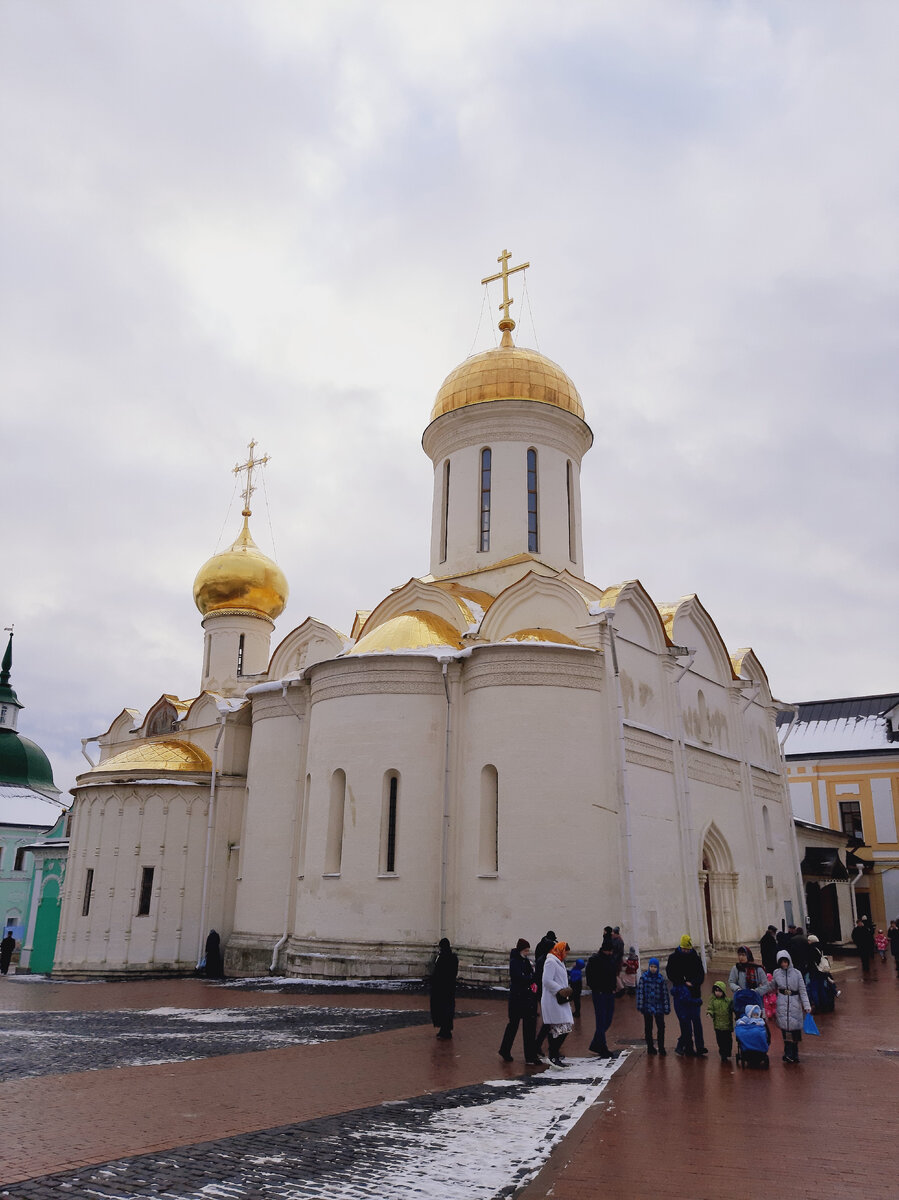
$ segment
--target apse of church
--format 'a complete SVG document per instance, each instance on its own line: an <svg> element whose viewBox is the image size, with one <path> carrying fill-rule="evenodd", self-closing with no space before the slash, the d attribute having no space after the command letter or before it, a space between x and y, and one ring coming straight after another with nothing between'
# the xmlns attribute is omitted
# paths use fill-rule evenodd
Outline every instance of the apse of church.
<svg viewBox="0 0 899 1200"><path fill-rule="evenodd" d="M729 949L801 905L798 858L775 723L777 711L763 668L750 649L729 653L696 595L657 604L637 580L601 587L585 578L581 467L593 439L579 391L561 368L541 353L514 344L510 285L525 268L504 251L484 284L501 283L500 345L463 361L439 387L421 443L434 469L429 573L397 587L370 612L359 612L349 637L311 616L271 649L272 632L287 598L287 580L249 534L254 480L268 461L254 450L235 469L245 481L242 526L233 544L201 567L193 591L202 619L200 694L193 701L164 696L146 716L126 708L98 738L99 760L79 778L56 969L74 974L193 969L211 927L221 933L229 973L348 977L419 976L439 937L451 937L468 979L502 979L510 944L552 926L578 950L593 950L603 923L614 920L643 953L666 952L688 931L697 942Z"/></svg>

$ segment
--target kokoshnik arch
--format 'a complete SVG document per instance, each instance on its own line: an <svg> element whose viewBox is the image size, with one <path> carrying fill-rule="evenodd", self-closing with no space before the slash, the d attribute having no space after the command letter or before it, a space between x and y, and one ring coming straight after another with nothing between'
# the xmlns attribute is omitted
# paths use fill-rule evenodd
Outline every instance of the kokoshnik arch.
<svg viewBox="0 0 899 1200"><path fill-rule="evenodd" d="M100 759L77 780L69 867L56 970L76 974L192 969L210 927L221 932L229 972L347 977L419 974L439 937L451 937L468 978L501 978L510 943L553 925L577 948L593 949L603 923L615 919L643 952L665 953L688 930L696 941L729 949L801 905L795 837L775 725L777 710L763 668L749 648L729 653L696 595L659 605L635 579L606 588L585 579L580 468L593 439L576 386L555 362L513 342L509 286L509 253L499 260L503 289L500 345L463 361L440 386L421 442L434 468L429 570L393 590L372 612L357 612L349 637L311 616L271 649L272 632L288 596L286 578L250 536L255 442L245 464L243 525L234 544L201 567L193 588L204 631L199 695L188 701L166 694L144 715L126 707L97 741Z"/></svg>

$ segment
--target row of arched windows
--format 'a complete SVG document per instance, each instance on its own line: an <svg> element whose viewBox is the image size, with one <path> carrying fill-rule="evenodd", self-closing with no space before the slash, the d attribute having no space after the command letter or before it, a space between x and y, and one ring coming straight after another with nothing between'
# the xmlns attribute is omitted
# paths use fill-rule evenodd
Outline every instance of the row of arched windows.
<svg viewBox="0 0 899 1200"><path fill-rule="evenodd" d="M499 868L498 837L498 774L494 765L487 765L482 769L481 782L478 858L478 870L480 875L495 875ZM393 875L397 873L399 790L400 773L388 770L383 779L378 874ZM347 782L345 770L336 769L330 779L328 817L323 875L335 876L341 873L344 833ZM312 776L307 774L300 832L300 871L302 875Z"/></svg>
<svg viewBox="0 0 899 1200"><path fill-rule="evenodd" d="M479 552L488 552L490 548L492 481L492 448L482 447L479 458L479 498L477 543ZM539 553L538 453L532 446L527 451L526 461L527 477L527 547L529 553ZM440 562L446 561L448 550L449 507L450 499L450 459L445 459L443 467L443 477L440 532ZM570 561L577 562L574 501L575 486L572 462L568 460L566 464L566 492Z"/></svg>

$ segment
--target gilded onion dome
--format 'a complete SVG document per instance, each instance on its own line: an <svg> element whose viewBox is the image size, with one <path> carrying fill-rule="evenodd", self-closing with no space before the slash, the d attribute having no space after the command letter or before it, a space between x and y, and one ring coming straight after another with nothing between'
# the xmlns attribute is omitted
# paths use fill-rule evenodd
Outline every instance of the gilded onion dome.
<svg viewBox="0 0 899 1200"><path fill-rule="evenodd" d="M283 612L289 591L285 576L276 563L261 551L251 537L248 525L248 515L245 511L243 529L230 547L209 559L200 569L194 582L193 593L195 603L202 614L228 609L250 610L273 620Z"/></svg>
<svg viewBox="0 0 899 1200"><path fill-rule="evenodd" d="M509 338L508 343L469 358L449 374L438 392L430 417L432 421L453 410L496 400L513 399L529 400L551 405L569 412L583 420L585 415L579 394L573 382L557 364L536 350L514 346Z"/></svg>

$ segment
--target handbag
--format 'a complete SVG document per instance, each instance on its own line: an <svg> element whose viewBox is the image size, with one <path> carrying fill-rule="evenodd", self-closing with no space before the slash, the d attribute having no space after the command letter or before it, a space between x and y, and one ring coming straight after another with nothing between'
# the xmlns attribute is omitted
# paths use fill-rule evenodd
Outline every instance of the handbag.
<svg viewBox="0 0 899 1200"><path fill-rule="evenodd" d="M573 993L571 986L566 986L557 991L555 999L563 1003L568 1001Z"/></svg>
<svg viewBox="0 0 899 1200"><path fill-rule="evenodd" d="M811 1013L806 1013L803 1022L803 1033L809 1035L820 1036L820 1032Z"/></svg>

